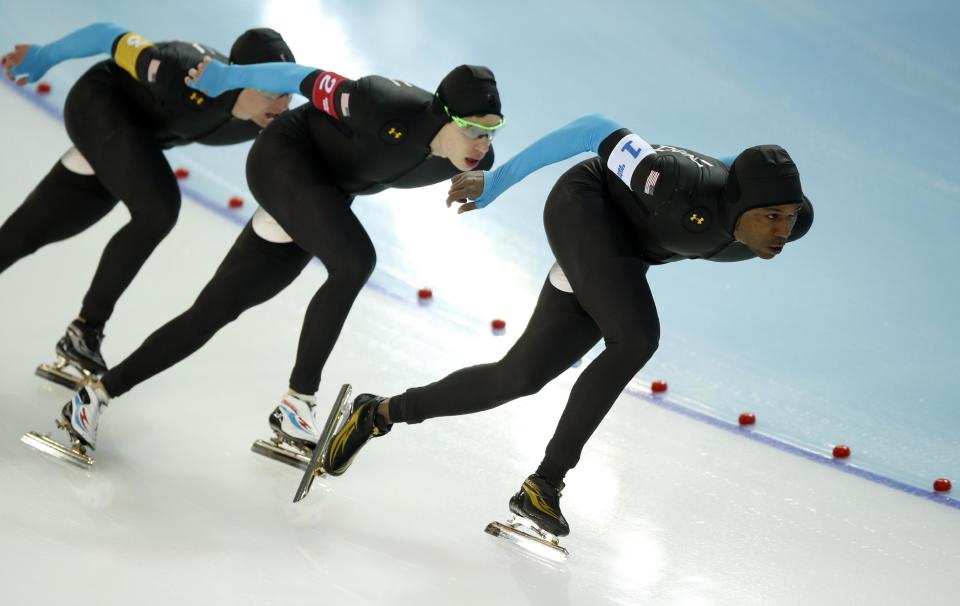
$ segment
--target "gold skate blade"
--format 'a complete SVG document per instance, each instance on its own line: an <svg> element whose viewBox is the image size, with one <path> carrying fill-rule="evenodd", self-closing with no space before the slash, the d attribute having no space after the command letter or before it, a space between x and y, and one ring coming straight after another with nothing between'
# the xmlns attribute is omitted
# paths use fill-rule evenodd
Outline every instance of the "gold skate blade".
<svg viewBox="0 0 960 606"><path fill-rule="evenodd" d="M344 415L346 403L352 391L352 386L344 383L331 409L317 445L301 479L293 500L294 504L304 499L309 492L314 478L325 475L326 451L333 435L340 427L340 422Z"/></svg>
<svg viewBox="0 0 960 606"><path fill-rule="evenodd" d="M261 440L257 440L251 445L251 450L256 453L271 459L297 468L302 470L307 468L311 459L307 455L279 445L271 441Z"/></svg>
<svg viewBox="0 0 960 606"><path fill-rule="evenodd" d="M564 561L569 555L569 551L559 544L559 540L555 538L551 540L542 537L525 530L523 525L517 523L507 524L495 521L490 523L485 527L485 532L493 536L503 538L511 541L534 554L556 561Z"/></svg>
<svg viewBox="0 0 960 606"><path fill-rule="evenodd" d="M21 437L21 441L25 444L44 453L59 459L64 460L85 468L88 468L94 464L94 459L78 448L73 448L65 446L47 436L32 431L25 434Z"/></svg>
<svg viewBox="0 0 960 606"><path fill-rule="evenodd" d="M63 370L66 365L59 365L41 364L35 369L35 374L44 379L75 391L80 389L89 382L90 376L82 376Z"/></svg>

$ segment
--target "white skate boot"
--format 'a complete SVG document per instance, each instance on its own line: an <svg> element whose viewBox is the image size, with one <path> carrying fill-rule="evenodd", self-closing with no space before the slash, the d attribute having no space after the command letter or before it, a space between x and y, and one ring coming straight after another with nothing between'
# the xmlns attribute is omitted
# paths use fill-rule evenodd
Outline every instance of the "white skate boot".
<svg viewBox="0 0 960 606"><path fill-rule="evenodd" d="M109 398L102 386L97 382L82 387L64 406L60 418L56 420L57 427L66 431L71 445L69 447L52 439L49 435L45 435L30 431L21 438L24 443L53 456L84 466L91 466L94 461L87 453L87 448L94 450L96 445L99 418L102 407L107 405Z"/></svg>
<svg viewBox="0 0 960 606"><path fill-rule="evenodd" d="M280 403L269 416L269 424L274 433L269 441L258 440L251 446L254 452L299 468L304 468L309 462L321 433L315 422L313 412L316 397L299 394L284 394Z"/></svg>

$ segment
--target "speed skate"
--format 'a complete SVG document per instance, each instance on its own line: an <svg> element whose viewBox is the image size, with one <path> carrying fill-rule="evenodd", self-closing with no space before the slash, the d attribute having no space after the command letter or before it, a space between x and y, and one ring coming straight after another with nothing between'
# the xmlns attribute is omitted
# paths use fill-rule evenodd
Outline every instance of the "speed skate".
<svg viewBox="0 0 960 606"><path fill-rule="evenodd" d="M529 519L513 514L506 523L497 521L491 522L485 527L485 532L493 536L500 537L515 542L521 547L538 555L557 560L565 560L569 555L569 551L560 544L558 537L543 530Z"/></svg>
<svg viewBox="0 0 960 606"><path fill-rule="evenodd" d="M85 467L90 467L94 462L93 458L87 453L87 449L94 450L96 443L98 426L101 409L107 405L109 399L103 387L97 383L83 386L63 407L60 416L55 420L56 426L67 434L68 439L67 443L57 441L48 434L41 434L37 432L29 432L20 438L25 444L54 457Z"/></svg>
<svg viewBox="0 0 960 606"><path fill-rule="evenodd" d="M351 385L344 383L331 409L314 451L301 479L293 500L294 503L301 501L307 496L315 478L326 475L326 454L331 438L341 427L341 422L345 418L350 405L349 400L352 389Z"/></svg>
<svg viewBox="0 0 960 606"><path fill-rule="evenodd" d="M316 448L307 447L303 441L296 441L291 439L274 426L274 435L267 440L257 440L251 445L251 450L256 453L286 464L305 470L309 468ZM344 385L331 411L331 418L335 416L337 422L341 416L334 414L342 407L341 398L348 397L351 389L349 385ZM320 435L319 443L324 443L329 436L325 429ZM347 396L343 396L345 389Z"/></svg>
<svg viewBox="0 0 960 606"><path fill-rule="evenodd" d="M56 361L52 364L41 364L35 369L35 374L42 378L75 391L80 389L84 385L100 377L74 363L58 352Z"/></svg>
<svg viewBox="0 0 960 606"><path fill-rule="evenodd" d="M38 376L76 391L98 379L107 370L107 366L100 352L100 344L103 338L103 330L89 326L83 321L77 319L70 323L65 334L57 343L55 348L57 359L53 364L40 364L35 372Z"/></svg>
<svg viewBox="0 0 960 606"><path fill-rule="evenodd" d="M61 418L55 421L58 428L65 431L69 439L70 447L55 440L48 434L41 434L32 430L21 437L21 441L29 446L54 457L88 469L94 464L94 460L87 452L87 448L80 439L72 435L68 428L69 422Z"/></svg>

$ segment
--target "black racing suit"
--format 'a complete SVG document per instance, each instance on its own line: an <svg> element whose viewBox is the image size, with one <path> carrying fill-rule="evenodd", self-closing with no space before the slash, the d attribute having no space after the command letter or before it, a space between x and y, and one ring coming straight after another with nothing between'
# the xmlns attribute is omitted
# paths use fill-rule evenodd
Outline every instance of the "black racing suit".
<svg viewBox="0 0 960 606"><path fill-rule="evenodd" d="M557 482L578 462L582 449L623 389L657 350L660 333L658 314L646 277L649 265L701 258L716 261L737 261L755 257L748 247L734 240L732 233L735 220L722 195L729 168L718 160L681 148L661 145L636 168L628 184L616 174L617 164L608 160L630 133L624 128L606 137L600 147L600 156L577 164L560 177L547 198L544 213L545 232L558 264L544 284L531 319L516 343L500 361L461 369L436 382L390 398L391 421L417 423L429 418L478 412L536 392L578 360L602 338L606 349L583 370L575 384L537 473ZM790 239L795 240L808 231L813 219L812 205L805 199Z"/></svg>
<svg viewBox="0 0 960 606"><path fill-rule="evenodd" d="M300 394L316 393L323 369L353 302L375 266L376 254L371 240L350 207L356 195L372 194L388 188L413 188L438 183L460 172L448 159L432 156L429 144L448 119L430 93L406 83L374 75L351 81L330 72L313 72L302 84L302 93L315 102L282 114L258 137L247 160L248 185L265 212L282 227L292 242L269 241L256 232L257 216L248 224L192 307L153 333L136 351L101 378L109 394L117 396L195 352L219 330L249 308L270 299L288 285L314 256L321 259L329 275L308 305L289 386ZM321 81L338 83L327 95L316 94ZM492 148L480 164L488 169L493 162Z"/></svg>
<svg viewBox="0 0 960 606"><path fill-rule="evenodd" d="M180 205L180 190L162 150L194 142L221 146L254 139L260 129L254 122L234 118L231 113L240 91L233 91L213 99L187 87L183 80L189 68L195 67L207 54L225 62L226 58L213 49L189 42L166 42L151 44L137 37L137 48L126 43L137 34L127 33L113 43L113 59L94 64L71 88L64 106L65 127L75 148L63 157L0 228L0 272L45 245L74 236L94 224L122 200L131 215L130 221L108 241L79 314L90 326L102 328L113 312L114 306L151 253L176 222ZM83 155L77 168L76 151Z"/></svg>

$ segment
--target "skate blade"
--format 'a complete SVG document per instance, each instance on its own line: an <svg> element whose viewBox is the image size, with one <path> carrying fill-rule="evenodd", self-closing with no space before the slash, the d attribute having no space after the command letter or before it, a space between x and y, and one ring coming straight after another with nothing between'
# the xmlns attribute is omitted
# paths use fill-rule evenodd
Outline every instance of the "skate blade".
<svg viewBox="0 0 960 606"><path fill-rule="evenodd" d="M21 441L25 444L44 453L59 459L75 464L84 468L88 468L94 464L94 460L80 447L68 447L54 440L48 436L31 431L25 434L21 437Z"/></svg>
<svg viewBox="0 0 960 606"><path fill-rule="evenodd" d="M274 441L261 440L257 440L251 445L251 450L256 453L271 459L300 469L305 470L310 463L311 457L301 452L295 451L290 447L283 446Z"/></svg>
<svg viewBox="0 0 960 606"><path fill-rule="evenodd" d="M509 540L521 547L536 555L556 561L564 561L569 555L569 551L559 544L559 539L548 533L541 531L530 523L530 525L515 521L511 523L503 523L494 521L489 523L485 528L485 532L493 536Z"/></svg>
<svg viewBox="0 0 960 606"><path fill-rule="evenodd" d="M309 492L314 478L325 475L326 452L333 434L339 429L341 420L344 416L345 410L352 388L350 384L344 384L341 389L331 409L317 445L301 479L293 500L294 504L304 499Z"/></svg>
<svg viewBox="0 0 960 606"><path fill-rule="evenodd" d="M53 365L47 364L42 364L37 367L35 371L36 375L44 379L75 391L79 390L88 383L91 379L90 375L78 375L64 370L67 364L64 360Z"/></svg>

